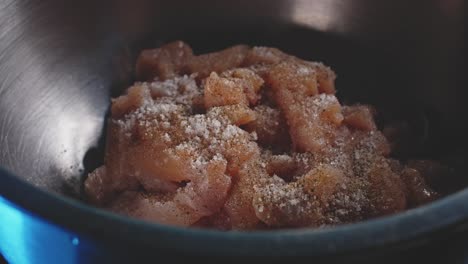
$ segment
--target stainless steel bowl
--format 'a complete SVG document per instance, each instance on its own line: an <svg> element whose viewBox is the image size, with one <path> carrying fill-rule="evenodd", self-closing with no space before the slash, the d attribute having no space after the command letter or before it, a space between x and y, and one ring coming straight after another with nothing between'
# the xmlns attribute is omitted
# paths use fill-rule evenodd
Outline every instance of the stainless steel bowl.
<svg viewBox="0 0 468 264"><path fill-rule="evenodd" d="M3 0L0 4L0 166L9 172L0 173L0 200L32 221L46 221L52 229L74 235L69 244L76 254L92 254L74 243L78 237L100 250L91 252L112 252L117 256L116 245L128 247L128 252L204 254L274 255L293 254L324 256L335 256L372 248L389 249L388 245L407 246L407 241L421 241L440 230L468 221L468 191L461 191L428 206L412 210L399 215L357 224L319 230L283 231L245 234L183 229L145 223L121 217L87 206L78 200L84 174L101 163L103 127L110 96L115 95L131 82L135 57L142 48L155 47L167 41L181 39L193 45L196 52L200 53L239 43L275 46L305 58L324 61L338 72L338 88L340 95L349 100L376 104L396 116L413 115L415 120L424 115L423 125L430 130L418 154L456 156L459 164L466 158L463 118L467 114L464 61L463 0L402 1L341 0L207 1L123 1ZM0 229L0 249L8 258L18 253L18 248L10 242L15 233ZM48 244L34 243L30 247L47 252ZM44 238L32 231L37 237L22 239L28 242ZM33 228L24 223L22 229Z"/></svg>

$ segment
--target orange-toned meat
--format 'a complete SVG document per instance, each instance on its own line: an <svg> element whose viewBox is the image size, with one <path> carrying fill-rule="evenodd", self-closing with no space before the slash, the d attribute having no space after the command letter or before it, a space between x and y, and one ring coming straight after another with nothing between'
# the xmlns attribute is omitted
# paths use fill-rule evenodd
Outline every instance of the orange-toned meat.
<svg viewBox="0 0 468 264"><path fill-rule="evenodd" d="M145 50L139 56L136 67L137 82L121 96L112 100L111 113L108 123L105 164L89 174L84 184L86 197L93 204L118 213L148 221L179 226L209 228L224 230L250 230L297 227L314 227L343 224L396 213L432 201L440 196L431 186L448 172L444 166L427 160L401 162L392 157L392 149L401 129L385 129L385 134L378 130L375 120L375 110L370 106L358 104L350 106L342 105L335 94L335 73L322 63L306 61L285 53L276 48L239 45L208 54L194 55L190 47L179 40L152 50Z"/></svg>

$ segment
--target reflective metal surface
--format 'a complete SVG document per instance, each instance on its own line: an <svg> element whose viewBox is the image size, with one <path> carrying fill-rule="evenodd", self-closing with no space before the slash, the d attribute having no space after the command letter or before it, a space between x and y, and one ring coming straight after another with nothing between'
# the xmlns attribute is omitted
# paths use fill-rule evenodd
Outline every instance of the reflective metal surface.
<svg viewBox="0 0 468 264"><path fill-rule="evenodd" d="M462 136L468 132L459 118L466 116L464 54L463 0L395 1L347 0L202 1L158 1L144 0L130 1L120 0L116 1L2 0L0 4L0 166L9 170L24 181L44 190L78 197L84 172L98 165L100 153L99 145L110 96L116 94L132 80L133 63L137 52L144 47L154 47L166 41L181 39L193 44L196 52L203 52L242 42L276 46L303 57L322 60L331 65L338 72L338 91L352 100L372 102L399 112L415 109L430 112L433 118L428 152L441 151L446 153L463 151L466 141Z"/></svg>
<svg viewBox="0 0 468 264"><path fill-rule="evenodd" d="M270 40L275 43L287 31L288 26L297 25L354 39L381 51L382 60L395 55L402 71L411 71L406 82L413 84L410 88L425 93L418 97L448 117L461 108L460 96L452 96L458 87L455 82L460 74L457 63L462 60L462 1L378 1L306 1L226 1L221 4L215 1L208 1L204 4L181 1L118 1L98 4L90 1L67 3L56 0L39 1L16 0L3 0L0 9L0 164L26 180L40 187L60 191L72 184L75 191L84 168L82 162L86 152L97 144L109 100L109 92L113 84L124 79L133 66L132 57L139 47L156 45L170 39L193 39L199 51L223 46L253 39L264 44ZM287 46L294 54L306 50L309 56L327 59L321 52L304 46L301 39L309 43L307 29L292 39L281 41L281 46L290 41ZM339 53L345 45L340 46L328 40L327 45L335 45L336 50L328 49L328 53ZM353 62L356 66L365 68L366 58ZM240 38L229 37L230 33ZM337 69L338 74L347 74ZM148 42L138 42L153 38ZM383 86L387 80L381 80Z"/></svg>
<svg viewBox="0 0 468 264"><path fill-rule="evenodd" d="M75 248L79 246L80 242L77 237L62 231L60 228L45 222L40 222L17 207L1 197L0 198L0 210L2 213L2 225L0 228L0 247L3 253L11 263L19 263L23 264L30 263L77 263L77 256ZM52 254L43 248L43 243L46 243L55 249L55 254ZM43 241L45 236L48 237L47 241Z"/></svg>

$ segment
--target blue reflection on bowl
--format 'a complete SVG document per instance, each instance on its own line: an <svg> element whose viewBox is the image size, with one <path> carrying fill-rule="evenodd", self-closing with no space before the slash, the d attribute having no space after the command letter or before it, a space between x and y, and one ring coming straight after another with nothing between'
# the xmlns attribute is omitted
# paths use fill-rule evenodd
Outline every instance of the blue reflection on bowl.
<svg viewBox="0 0 468 264"><path fill-rule="evenodd" d="M0 252L8 262L13 264L46 263L78 263L78 247L80 244L80 239L76 236L72 235L67 231L39 218L34 216L0 196Z"/></svg>

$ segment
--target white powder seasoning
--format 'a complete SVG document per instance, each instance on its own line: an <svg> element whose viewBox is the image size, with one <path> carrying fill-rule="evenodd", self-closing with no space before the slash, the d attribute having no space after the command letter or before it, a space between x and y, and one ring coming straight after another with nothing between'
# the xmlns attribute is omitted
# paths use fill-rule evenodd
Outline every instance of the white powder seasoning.
<svg viewBox="0 0 468 264"><path fill-rule="evenodd" d="M225 61L213 68L212 76L228 76L216 84L240 91L259 100L246 100L234 105L218 105L211 107L205 106L203 86L206 81L193 74L177 76L166 80L156 79L151 82L136 83L136 89L129 92L128 97L122 96L116 106L118 111L127 113L110 120L117 151L105 154L121 164L106 164L108 171L118 171L113 175L106 175L105 169L92 176L97 184L104 184L108 178L112 186L96 186L96 192L119 185L117 208L127 206L125 213L138 211L138 216L189 226L205 222L227 225L234 229L251 228L267 225L272 228L311 227L340 224L365 219L381 205L387 210L392 197L379 197L391 193L390 181L401 179L391 170L386 150L389 144L379 131L369 131L350 126L344 117L349 117L332 91L309 96L294 85L332 83L336 76L332 70L321 63L306 62L269 47L257 47L238 54L230 54ZM246 75L237 73L235 82L229 77L234 73L220 70L229 60L238 60L235 66L242 65L254 71ZM167 53L180 59L186 55L185 44L180 42L170 47L176 49ZM250 84L256 77L264 83L254 88ZM184 68L175 70L175 74L188 71ZM126 183L131 175L132 182ZM285 146L277 147L286 142Z"/></svg>

